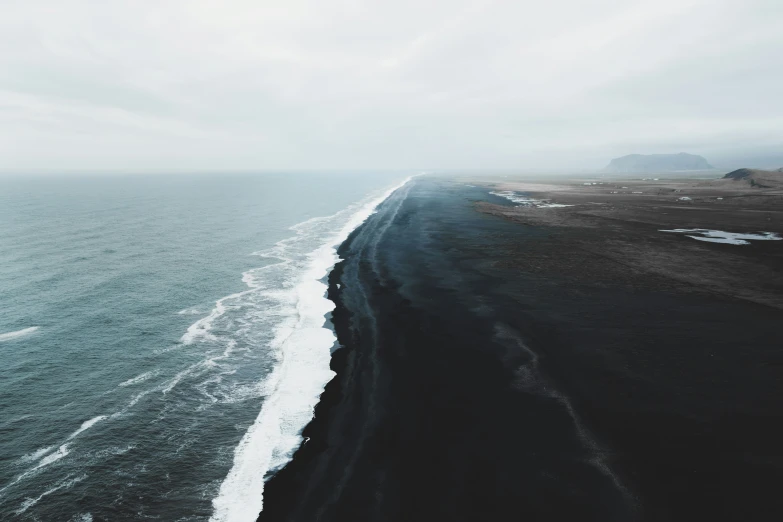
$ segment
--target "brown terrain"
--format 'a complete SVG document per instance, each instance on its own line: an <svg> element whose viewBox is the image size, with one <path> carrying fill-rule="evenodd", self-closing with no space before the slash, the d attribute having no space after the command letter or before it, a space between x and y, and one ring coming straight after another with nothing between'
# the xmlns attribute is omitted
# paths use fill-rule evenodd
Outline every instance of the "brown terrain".
<svg viewBox="0 0 783 522"><path fill-rule="evenodd" d="M576 282L607 286L619 285L628 288L653 288L663 291L706 293L749 301L783 310L783 240L750 241L745 245L715 243L696 240L684 234L661 232L672 229L706 229L737 233L773 232L783 237L783 172L741 169L714 179L676 178L671 173L645 178L616 177L540 182L507 178L492 180L472 180L467 183L484 186L493 191L509 191L538 200L571 206L551 208L522 205L499 199L497 204L482 202L475 204L481 212L500 216L518 223L542 228L547 234L547 240L525 245L502 262L540 275L570 278Z"/></svg>

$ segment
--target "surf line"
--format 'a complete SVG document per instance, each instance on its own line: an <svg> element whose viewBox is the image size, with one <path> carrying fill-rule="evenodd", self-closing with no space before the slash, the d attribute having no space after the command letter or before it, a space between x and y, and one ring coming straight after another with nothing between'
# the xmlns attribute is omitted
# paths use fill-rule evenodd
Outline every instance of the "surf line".
<svg viewBox="0 0 783 522"><path fill-rule="evenodd" d="M377 207L411 180L413 175L359 208L347 221L340 230L308 255L309 263L292 289L296 295L298 319L294 327L278 327L271 347L281 352L280 362L267 379L267 389L272 391L266 398L258 416L234 450L233 465L220 487L218 494L213 500L213 512L210 522L253 522L263 509L263 486L269 472L280 468L289 461L302 441L301 432L312 419L315 407L326 385L336 374L330 369L331 349L337 339L331 330L324 327L326 320L325 315L334 309L334 303L326 298L327 286L321 281L339 260L337 249L351 233L375 213Z"/></svg>

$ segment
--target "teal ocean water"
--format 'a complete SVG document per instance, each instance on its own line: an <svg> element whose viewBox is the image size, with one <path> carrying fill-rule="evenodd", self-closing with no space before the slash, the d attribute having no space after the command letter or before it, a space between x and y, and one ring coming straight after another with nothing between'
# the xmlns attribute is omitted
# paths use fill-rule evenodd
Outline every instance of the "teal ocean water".
<svg viewBox="0 0 783 522"><path fill-rule="evenodd" d="M268 174L260 175L76 177L66 176L0 179L0 415L0 520L253 520L262 507L263 481L288 461L331 373L328 360L335 339L325 320L333 306L325 297L324 277L337 259L334 248L404 179L402 175Z"/></svg>

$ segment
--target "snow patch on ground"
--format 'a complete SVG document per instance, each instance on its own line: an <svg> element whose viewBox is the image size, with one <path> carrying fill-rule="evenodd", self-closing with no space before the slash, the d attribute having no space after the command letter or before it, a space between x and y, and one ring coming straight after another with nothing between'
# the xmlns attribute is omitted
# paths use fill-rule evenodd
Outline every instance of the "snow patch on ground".
<svg viewBox="0 0 783 522"><path fill-rule="evenodd" d="M749 233L737 233L706 229L674 229L670 230L658 230L662 232L677 233L684 234L691 238L701 241L737 245L748 245L750 240L783 240L777 233L769 232L761 232L753 234Z"/></svg>
<svg viewBox="0 0 783 522"><path fill-rule="evenodd" d="M539 200L522 195L512 191L498 191L494 192L490 192L490 194L502 197L519 205L517 206L523 206L539 208L557 208L575 206L571 205L553 203L549 200Z"/></svg>

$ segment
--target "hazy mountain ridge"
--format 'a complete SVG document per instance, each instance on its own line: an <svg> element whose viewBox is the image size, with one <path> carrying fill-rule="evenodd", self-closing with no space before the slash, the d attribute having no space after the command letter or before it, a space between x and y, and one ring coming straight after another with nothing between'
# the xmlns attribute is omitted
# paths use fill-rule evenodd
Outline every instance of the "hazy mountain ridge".
<svg viewBox="0 0 783 522"><path fill-rule="evenodd" d="M713 168L704 157L686 153L681 153L677 154L654 154L650 155L634 154L612 159L605 169L606 171L615 172L656 172L689 171L708 170Z"/></svg>

